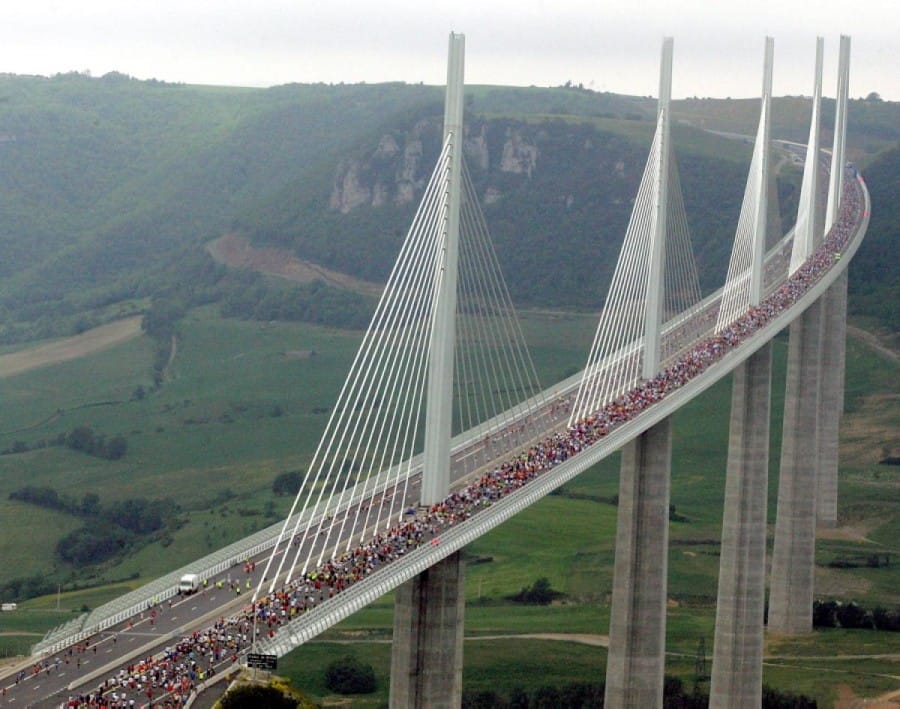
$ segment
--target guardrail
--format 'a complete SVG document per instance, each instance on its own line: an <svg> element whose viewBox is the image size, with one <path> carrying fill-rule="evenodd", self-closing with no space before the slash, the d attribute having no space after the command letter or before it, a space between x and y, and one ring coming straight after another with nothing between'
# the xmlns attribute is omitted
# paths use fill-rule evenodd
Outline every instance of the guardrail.
<svg viewBox="0 0 900 709"><path fill-rule="evenodd" d="M437 544L426 544L404 555L403 559L387 565L281 627L274 637L260 639L256 645L258 651L282 656L318 635L473 541L580 474L670 415L727 375L772 339L818 299L848 266L868 227L871 204L864 182L858 179L864 198L863 215L856 232L847 244L843 254L794 305L726 354L701 374L579 453L462 522L440 533Z"/></svg>
<svg viewBox="0 0 900 709"><path fill-rule="evenodd" d="M280 521L253 534L159 578L51 631L31 649L31 655L50 655L118 624L156 604L178 595L177 587L181 576L187 573L196 573L202 578L210 578L275 546L284 524ZM420 453L409 461L398 465L384 476L383 482L371 487L365 482L354 487L349 497L344 500L335 495L311 509L297 514L288 523L288 529L300 524L316 523L318 519L328 514L339 514L357 504L367 497L381 493L393 486L401 472L411 466L414 473L420 469L422 457ZM557 396L558 384L512 408L455 437L451 444L451 453L458 453L474 442L537 410L547 403L547 393L552 392ZM571 387L572 376L562 384Z"/></svg>
<svg viewBox="0 0 900 709"><path fill-rule="evenodd" d="M178 582L184 573L197 573L203 578L210 578L274 546L285 522L278 522L203 558L182 567L51 631L31 649L32 655L49 655L107 629L145 610L148 605L164 601L176 595ZM579 372L543 391L522 403L455 437L451 442L451 452L455 454L480 439L539 409L553 399L568 394L578 386L581 376ZM411 466L415 472L421 467L421 454L395 467L396 473L386 475L383 483L370 489L365 482L356 486L348 500L336 502L334 496L317 507L295 515L289 524L305 523L329 513L338 514L356 505L365 497L382 492L394 484L401 467ZM664 334L672 332L692 316L712 306L722 295L722 287L688 310L665 324ZM852 242L852 248L845 251L848 257L841 268L831 268L826 275L844 270L867 228L871 202L862 178L857 178L864 195L865 217ZM783 255L788 243L792 240L792 229L767 252L766 264ZM767 292L771 292L784 281L784 274L776 274L767 284ZM807 306L798 311L796 305L790 309L792 314L775 332L779 331ZM674 399L674 394L656 406ZM618 441L618 448L630 439ZM628 423L617 430L628 430ZM649 420L643 413L640 420ZM774 323L765 328L768 332ZM788 313L774 321L782 320Z"/></svg>

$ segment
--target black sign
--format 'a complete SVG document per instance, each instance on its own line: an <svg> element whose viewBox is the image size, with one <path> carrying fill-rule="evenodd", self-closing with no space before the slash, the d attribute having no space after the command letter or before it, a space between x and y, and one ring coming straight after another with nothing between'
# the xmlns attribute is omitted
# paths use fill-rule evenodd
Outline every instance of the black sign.
<svg viewBox="0 0 900 709"><path fill-rule="evenodd" d="M248 653L247 658L247 667L269 670L275 670L277 667L277 655L271 654Z"/></svg>

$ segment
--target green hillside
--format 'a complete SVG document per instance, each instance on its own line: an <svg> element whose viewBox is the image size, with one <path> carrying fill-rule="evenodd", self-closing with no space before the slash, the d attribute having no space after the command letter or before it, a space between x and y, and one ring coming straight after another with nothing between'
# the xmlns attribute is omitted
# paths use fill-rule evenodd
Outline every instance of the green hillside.
<svg viewBox="0 0 900 709"><path fill-rule="evenodd" d="M350 140L367 129L373 115L386 115L438 99L434 88L391 85L372 87L285 86L267 90L216 89L137 81L115 74L95 79L72 73L48 79L4 77L0 82L0 210L6 217L0 224L0 337L7 342L64 334L116 315L106 312L110 305L169 292L191 282L197 290L214 286L218 279L201 244L227 231L235 217L290 183L302 189L304 176L320 177L323 162L331 169ZM194 301L219 296L208 293L188 293Z"/></svg>
<svg viewBox="0 0 900 709"><path fill-rule="evenodd" d="M202 245L229 231L238 231L257 244L283 247L302 258L374 281L384 279L438 149L443 90L421 85L289 85L266 89L211 88L135 80L116 72L96 79L73 72L48 78L0 76L0 275L0 345L68 334L148 307L152 297L167 297L187 308L210 302L229 303L224 312L270 320L273 312L338 324L355 323L372 304L326 290L285 293L282 286L247 273L228 272L213 264ZM467 159L516 302L525 305L596 309L602 302L652 133L653 100L561 87L550 89L474 86L467 89ZM704 132L703 127L749 132L757 111L752 102L678 101L674 141L688 216L706 289L721 282L743 189L750 146ZM856 101L851 108L851 148L873 152L897 134L898 105ZM803 133L803 102L785 98L776 102L776 130L793 137ZM786 171L779 182L780 227L792 221L797 173ZM335 206L334 201L351 182L367 200ZM551 269L543 253L554 253Z"/></svg>
<svg viewBox="0 0 900 709"><path fill-rule="evenodd" d="M900 157L900 142L896 147L880 155L863 170L870 193L872 204L872 215L867 235L850 269L849 288L851 313L872 317L878 323L888 327L895 336L900 334L900 251L897 247L900 242Z"/></svg>
<svg viewBox="0 0 900 709"><path fill-rule="evenodd" d="M307 465L373 305L368 296L320 283L294 283L214 262L205 246L225 233L370 281L385 278L439 147L442 89L407 85L292 85L266 89L211 88L69 74L50 78L0 76L0 355L13 353L128 316L145 315L146 331L105 350L0 378L0 598L22 600L22 614L0 616L0 655L24 651L36 633L280 518L290 501L273 488L277 478ZM651 99L595 93L575 87L532 89L484 86L468 88L466 158L542 380L546 385L582 367L651 139L655 106ZM598 634L607 628L615 517L616 461L610 459L479 541L469 550L467 634L549 633ZM896 468L877 461L896 452L898 366L882 353L855 339L848 346L847 412L842 442L840 529L818 540L817 584L832 598L894 608L899 604L896 566L851 568L844 564L875 553L895 556L900 522ZM725 380L675 417L670 566L669 669L689 682L699 639L711 646L730 389ZM673 136L690 227L707 290L722 281L744 185L750 145L704 131L753 132L755 101L677 101ZM900 104L853 102L850 143L872 190L873 223L851 271L851 307L863 322L897 327L897 195L900 149L882 150L897 142ZM838 630L779 646L765 681L834 701L839 682L871 694L891 686L896 662L858 657L896 650L895 634ZM507 692L556 676L566 682L602 677L603 649L506 638L467 652L466 687ZM390 624L390 599L385 599L287 660L287 671L318 694L332 641L382 636ZM773 187L772 232L792 222L799 173L787 167ZM519 607L507 598L543 575L566 596L551 609ZM804 102L789 98L776 101L776 135L805 141ZM771 471L777 469L785 341L777 341ZM370 644L359 649L377 664L383 685L387 646ZM811 671L802 656L835 655L835 648L853 660L836 659ZM773 520L777 476L772 474L769 505Z"/></svg>

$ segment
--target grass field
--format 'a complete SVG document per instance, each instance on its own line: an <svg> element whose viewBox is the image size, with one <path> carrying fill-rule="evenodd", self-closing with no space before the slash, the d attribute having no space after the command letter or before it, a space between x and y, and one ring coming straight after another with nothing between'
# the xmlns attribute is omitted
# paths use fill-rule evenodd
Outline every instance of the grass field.
<svg viewBox="0 0 900 709"><path fill-rule="evenodd" d="M84 358L0 380L0 450L20 440L32 445L84 423L109 436L123 434L129 449L122 461L106 461L56 447L0 457L0 557L0 580L40 573L64 584L120 581L117 585L81 590L55 596L24 602L16 613L0 615L0 656L18 652L38 634L63 621L82 606L93 607L130 588L274 521L290 501L272 496L270 483L279 472L304 467L361 335L296 324L238 322L200 309L186 319L171 382L138 401L132 395L138 385L150 389L151 342L141 337ZM468 547L466 633L468 637L540 633L604 635L607 629L617 508L608 501L618 492L618 461L615 455ZM847 405L842 442L841 484L840 528L818 540L817 588L832 597L877 606L900 607L900 567L843 569L826 567L830 560L873 552L900 553L900 469L877 464L884 449L897 451L899 366L853 340L848 345ZM725 380L675 415L672 502L684 520L670 524L668 670L691 684L699 642L711 656L731 382ZM54 559L55 540L81 523L78 518L9 501L9 492L25 484L48 485L74 497L93 490L105 501L138 496L177 499L183 524L162 544L145 546L118 563L87 572L68 568ZM830 702L841 684L869 696L900 685L897 660L812 658L900 653L898 639L881 633L838 631L770 647L765 681L785 689L796 688ZM465 687L475 689L532 687L552 682L603 680L606 650L570 641L511 639L467 641ZM393 600L385 598L282 661L283 671L312 696L324 697L323 669L336 653L351 650L377 668L382 689L359 706L379 705L385 701L390 646L379 641L390 637ZM529 312L521 320L537 368L545 385L579 369L593 336L594 316ZM786 339L775 344L769 519L774 527ZM519 607L505 599L543 575L566 596L550 608ZM823 667L822 673L805 669L812 661Z"/></svg>

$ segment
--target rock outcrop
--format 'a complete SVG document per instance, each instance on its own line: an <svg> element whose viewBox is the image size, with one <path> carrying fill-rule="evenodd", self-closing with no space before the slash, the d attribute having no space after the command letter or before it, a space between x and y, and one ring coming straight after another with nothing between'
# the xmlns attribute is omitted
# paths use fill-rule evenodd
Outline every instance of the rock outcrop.
<svg viewBox="0 0 900 709"><path fill-rule="evenodd" d="M426 145L439 139L441 130L438 118L419 120L405 136L398 133L382 135L370 154L342 160L336 168L329 204L332 210L348 213L362 206L406 205L418 199L430 175L432 157L426 157ZM477 122L468 126L463 148L467 164L471 170L488 176L488 185L482 189L484 204L495 203L503 197L503 189L489 179L492 169L501 174L519 175L529 180L537 167L540 151L533 139L520 129L509 125L506 129L503 142L495 147L490 144L488 123Z"/></svg>

